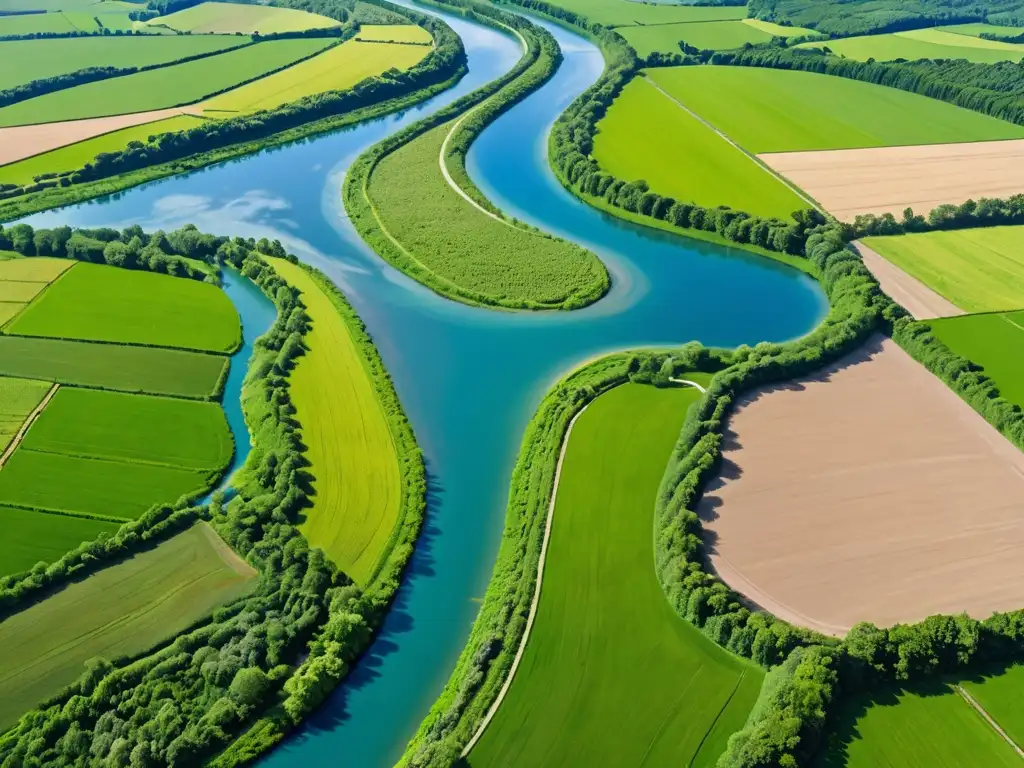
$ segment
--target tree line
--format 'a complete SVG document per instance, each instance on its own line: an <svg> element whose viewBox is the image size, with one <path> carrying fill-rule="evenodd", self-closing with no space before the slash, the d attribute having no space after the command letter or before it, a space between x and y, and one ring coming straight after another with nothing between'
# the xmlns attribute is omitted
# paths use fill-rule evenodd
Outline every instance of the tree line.
<svg viewBox="0 0 1024 768"><path fill-rule="evenodd" d="M835 37L886 33L953 24L986 21L989 14L1014 9L1020 5L1020 0L849 0L839 5L815 0L752 0L748 5L748 13L750 17L778 23L787 22L795 26L808 27Z"/></svg>
<svg viewBox="0 0 1024 768"><path fill-rule="evenodd" d="M857 215L852 226L853 237L898 234L979 227L1024 224L1024 194L1017 194L1004 199L992 198L969 199L961 204L942 204L932 209L927 216L915 214L912 208L905 208L899 220L891 213Z"/></svg>

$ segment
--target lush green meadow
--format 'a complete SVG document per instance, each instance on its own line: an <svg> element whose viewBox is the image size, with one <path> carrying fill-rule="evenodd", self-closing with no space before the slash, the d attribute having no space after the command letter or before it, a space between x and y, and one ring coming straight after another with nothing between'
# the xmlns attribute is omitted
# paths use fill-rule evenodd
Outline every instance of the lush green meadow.
<svg viewBox="0 0 1024 768"><path fill-rule="evenodd" d="M653 514L658 487L687 409L699 397L696 389L661 389L628 383L596 399L573 427L559 483L539 608L521 663L503 704L467 760L475 768L502 766L686 765L714 766L730 734L742 726L759 692L763 671L727 653L674 613L660 587L653 564Z"/></svg>
<svg viewBox="0 0 1024 768"><path fill-rule="evenodd" d="M1002 61L1020 61L1024 56L1024 45L1012 44L984 39L941 29L922 29L887 34L848 38L820 43L806 43L797 47L828 47L834 54L862 61L872 58L879 61L930 59L964 59L980 63L996 63Z"/></svg>
<svg viewBox="0 0 1024 768"><path fill-rule="evenodd" d="M4 532L3 543L0 547L0 576L22 573L41 562L54 562L81 543L95 539L102 533L111 534L119 528L121 523L82 517L60 516L12 507L0 507L0 524Z"/></svg>
<svg viewBox="0 0 1024 768"><path fill-rule="evenodd" d="M184 131L197 126L203 118L185 115L175 117L118 130L0 167L0 183L23 185L32 183L36 177L44 174L65 172L79 169L102 153L123 151L132 141L147 142L151 137L161 134Z"/></svg>
<svg viewBox="0 0 1024 768"><path fill-rule="evenodd" d="M0 91L35 80L48 78L92 67L110 67L125 68L158 65L192 56L231 49L249 41L248 37L208 36L98 36L90 37L12 41L0 42Z"/></svg>
<svg viewBox="0 0 1024 768"><path fill-rule="evenodd" d="M313 506L307 510L301 528L311 545L320 548L347 574L357 582L364 585L371 576L398 522L401 506L401 486L397 452L387 419L375 392L361 354L332 301L302 268L280 259L271 263L282 278L300 291L313 327L306 337L308 351L298 362L288 383L314 478Z"/></svg>
<svg viewBox="0 0 1024 768"><path fill-rule="evenodd" d="M616 28L616 32L626 39L642 59L654 52L672 54L681 52L678 42L683 41L700 49L724 50L742 47L746 43L756 44L770 41L775 36L792 36L813 34L812 30L793 27L783 27L766 22L745 19L741 20L649 25Z"/></svg>
<svg viewBox="0 0 1024 768"><path fill-rule="evenodd" d="M46 599L0 622L0 655L5 660L0 675L0 686L6 694L0 699L0 729L10 726L21 714L74 681L84 671L86 661L99 656L109 659L138 654L182 631L220 606L250 592L256 572L233 553L208 525L201 523L149 550L70 585Z"/></svg>
<svg viewBox="0 0 1024 768"><path fill-rule="evenodd" d="M239 346L241 334L239 317L231 301L221 289L211 284L147 272L80 263L61 278L5 328L6 333L15 335L152 345L230 353Z"/></svg>
<svg viewBox="0 0 1024 768"><path fill-rule="evenodd" d="M439 154L446 134L453 128L448 122L424 134L385 157L371 172L368 194L385 227L427 274L422 279L437 290L445 290L471 301L539 308L579 304L590 300L607 279L602 263L592 254L574 244L517 227L488 216L471 205L447 184L439 169Z"/></svg>
<svg viewBox="0 0 1024 768"><path fill-rule="evenodd" d="M865 238L865 244L967 312L981 312L1024 309L1024 226L1004 226Z"/></svg>
<svg viewBox="0 0 1024 768"><path fill-rule="evenodd" d="M739 6L701 7L686 5L641 3L630 0L556 0L552 4L582 15L594 22L613 27L637 25L741 19L747 17L746 8Z"/></svg>
<svg viewBox="0 0 1024 768"><path fill-rule="evenodd" d="M347 89L368 77L379 75L391 68L408 69L423 59L431 49L426 46L362 42L350 40L319 55L280 72L228 92L200 104L206 114L216 116L217 112L235 113L271 109L304 97L327 91Z"/></svg>
<svg viewBox="0 0 1024 768"><path fill-rule="evenodd" d="M989 768L1019 766L1021 761L1015 752L951 686L936 683L933 690L923 693L901 691L882 694L874 702L852 701L840 716L838 728L830 734L826 745L815 764L820 768L959 768L963 766L985 766Z"/></svg>
<svg viewBox="0 0 1024 768"><path fill-rule="evenodd" d="M60 389L34 424L22 444L27 449L39 451L128 462L156 463L176 467L205 470L222 470L232 458L233 445L224 412L218 403L64 387Z"/></svg>
<svg viewBox="0 0 1024 768"><path fill-rule="evenodd" d="M1004 670L979 675L976 679L964 681L961 685L999 725L1016 744L1024 744L1024 666L1018 664Z"/></svg>
<svg viewBox="0 0 1024 768"><path fill-rule="evenodd" d="M671 95L753 153L801 150L817 150L1024 138L1024 128L928 97L884 86L816 73L749 67L705 66L649 69L648 76Z"/></svg>
<svg viewBox="0 0 1024 768"><path fill-rule="evenodd" d="M787 217L796 210L808 207L807 203L773 174L729 143L640 76L629 83L600 122L594 145L594 155L603 169L619 178L632 180L643 179L658 193L709 207L724 205L757 215ZM651 125L658 125L657 132L650 129Z"/></svg>
<svg viewBox="0 0 1024 768"><path fill-rule="evenodd" d="M227 357L210 354L171 349L9 336L0 336L0 375L55 381L60 383L115 390L204 399L213 395L229 361Z"/></svg>
<svg viewBox="0 0 1024 768"><path fill-rule="evenodd" d="M1021 33L1019 28L986 23L966 23L966 24L943 26L941 31L952 33L977 37L984 33L1006 36L1013 36Z"/></svg>
<svg viewBox="0 0 1024 768"><path fill-rule="evenodd" d="M404 25L362 25L355 40L368 41L380 41L402 43L431 43L432 39L430 33L425 29L417 25L408 24Z"/></svg>
<svg viewBox="0 0 1024 768"><path fill-rule="evenodd" d="M983 367L985 375L994 380L1001 395L1011 402L1024 407L1024 312L1019 311L1012 313L991 313L961 316L928 321L936 336L956 353Z"/></svg>
<svg viewBox="0 0 1024 768"><path fill-rule="evenodd" d="M251 34L257 32L264 35L274 33L294 32L338 26L339 22L324 16L292 9L253 4L206 2L150 21L147 26L161 26L194 34L232 34L236 33Z"/></svg>
<svg viewBox="0 0 1024 768"><path fill-rule="evenodd" d="M49 382L26 379L0 377L0 455L5 451L31 412L37 407L51 387Z"/></svg>
<svg viewBox="0 0 1024 768"><path fill-rule="evenodd" d="M250 80L263 76L322 50L336 41L329 39L286 39L267 41L197 60L82 85L32 98L0 109L0 127L44 123L148 111L193 103Z"/></svg>
<svg viewBox="0 0 1024 768"><path fill-rule="evenodd" d="M72 23L63 13L53 13L5 16L0 16L0 36L17 36L41 33L62 34L75 32L77 28Z"/></svg>

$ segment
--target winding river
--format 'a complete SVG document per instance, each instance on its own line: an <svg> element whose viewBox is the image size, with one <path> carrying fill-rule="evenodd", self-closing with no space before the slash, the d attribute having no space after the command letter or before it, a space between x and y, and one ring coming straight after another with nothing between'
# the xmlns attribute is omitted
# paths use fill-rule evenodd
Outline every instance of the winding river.
<svg viewBox="0 0 1024 768"><path fill-rule="evenodd" d="M737 251L660 233L621 222L584 205L562 189L545 163L546 130L566 105L601 74L601 55L589 41L551 25L566 57L551 82L488 127L468 154L469 171L482 190L506 211L537 226L590 247L604 259L615 277L613 291L599 303L577 312L531 314L487 311L443 300L384 263L360 241L341 210L340 187L345 169L358 154L385 136L509 70L521 54L517 43L500 32L440 13L463 38L471 71L456 87L404 113L182 176L151 183L105 199L31 217L33 225L122 226L133 223L166 230L190 221L206 232L281 239L288 249L326 272L346 293L374 337L425 452L430 480L429 517L398 599L371 650L327 704L305 727L262 762L267 766L391 766L444 684L464 643L486 587L502 531L508 482L524 427L545 390L565 371L606 351L655 344L674 344L696 339L715 346L789 339L809 331L823 316L828 305L815 283L799 272Z"/></svg>

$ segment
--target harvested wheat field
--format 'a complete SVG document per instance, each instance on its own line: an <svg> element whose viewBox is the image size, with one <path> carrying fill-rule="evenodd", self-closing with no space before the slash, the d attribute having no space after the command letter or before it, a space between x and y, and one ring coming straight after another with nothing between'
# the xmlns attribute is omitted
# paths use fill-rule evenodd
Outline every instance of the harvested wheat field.
<svg viewBox="0 0 1024 768"><path fill-rule="evenodd" d="M864 264L871 272L887 295L902 306L916 319L920 320L963 315L964 311L917 279L906 272L861 242L856 242L855 246Z"/></svg>
<svg viewBox="0 0 1024 768"><path fill-rule="evenodd" d="M841 634L862 619L883 626L920 620L932 614L966 612L976 617L1024 606L1024 455L890 339L878 337L860 350L816 376L761 390L740 400L727 430L721 474L709 487L697 511L706 527L711 564L725 581L756 604L786 620L830 634Z"/></svg>
<svg viewBox="0 0 1024 768"><path fill-rule="evenodd" d="M1024 192L1024 139L966 143L801 152L768 153L757 155L763 162L801 188L839 219L850 221L858 214L890 212L899 216L907 206L924 215L942 203L959 203L971 198L1001 198Z"/></svg>

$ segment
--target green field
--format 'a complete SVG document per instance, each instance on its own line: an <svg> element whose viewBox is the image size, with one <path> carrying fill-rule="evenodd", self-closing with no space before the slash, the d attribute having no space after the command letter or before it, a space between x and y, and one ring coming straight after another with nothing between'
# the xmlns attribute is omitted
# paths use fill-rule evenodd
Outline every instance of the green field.
<svg viewBox="0 0 1024 768"><path fill-rule="evenodd" d="M22 444L27 449L78 456L133 462L153 463L200 470L222 470L232 458L233 445L224 412L218 403L195 401L64 387L60 389L34 424Z"/></svg>
<svg viewBox="0 0 1024 768"><path fill-rule="evenodd" d="M912 234L897 236L864 238L865 244L968 313L1019 309L1024 308L1024 226L1003 226Z"/></svg>
<svg viewBox="0 0 1024 768"><path fill-rule="evenodd" d="M979 675L977 679L963 682L962 686L1000 726L1015 743L1024 745L1024 666L1018 664L1007 669L990 674Z"/></svg>
<svg viewBox="0 0 1024 768"><path fill-rule="evenodd" d="M401 482L396 449L385 414L378 399L361 353L331 300L302 268L283 260L273 260L272 265L286 282L299 289L314 326L305 338L309 350L299 361L290 378L289 387L314 480L313 506L306 511L302 530L312 546L321 548L346 574L363 585L371 576L398 521L401 505Z"/></svg>
<svg viewBox="0 0 1024 768"><path fill-rule="evenodd" d="M985 766L989 768L1020 766L1021 760L1013 750L958 693L946 684L937 684L928 693L888 692L872 703L853 702L840 714L839 725L827 738L827 744L814 764L818 768L958 768L964 766Z"/></svg>
<svg viewBox="0 0 1024 768"><path fill-rule="evenodd" d="M756 215L784 217L809 205L779 179L725 140L641 77L629 83L600 122L594 145L594 156L603 169L619 178L631 180L644 179L655 192L708 207L724 205ZM658 125L658 131L650 131L650 125Z"/></svg>
<svg viewBox="0 0 1024 768"><path fill-rule="evenodd" d="M210 398L230 360L224 356L160 348L127 346L47 339L0 336L0 375L55 381L60 383L130 392L138 392L194 398Z"/></svg>
<svg viewBox="0 0 1024 768"><path fill-rule="evenodd" d="M416 260L428 280L476 301L516 306L554 307L591 298L605 281L605 270L597 258L577 245L512 226L483 214L458 195L445 181L439 167L439 154L445 135L453 126L446 122L387 155L375 168L369 180L369 195L387 229Z"/></svg>
<svg viewBox="0 0 1024 768"><path fill-rule="evenodd" d="M613 27L635 25L741 19L747 17L746 8L741 6L699 7L686 5L650 4L635 2L628 0L556 0L552 4L582 15L594 22Z"/></svg>
<svg viewBox="0 0 1024 768"><path fill-rule="evenodd" d="M942 31L952 33L971 36L978 37L983 33L988 33L1001 36L1014 36L1022 33L1021 28L982 23L969 23L957 25L947 26L942 27Z"/></svg>
<svg viewBox="0 0 1024 768"><path fill-rule="evenodd" d="M0 16L0 36L15 36L42 33L70 33L76 31L76 27L71 22L63 13L48 13L44 14L37 14L10 16Z"/></svg>
<svg viewBox="0 0 1024 768"><path fill-rule="evenodd" d="M753 153L801 150L817 150L1024 138L1024 128L934 99L885 86L815 73L748 67L704 66L649 69L648 76L674 97Z"/></svg>
<svg viewBox="0 0 1024 768"><path fill-rule="evenodd" d="M223 352L233 351L240 343L241 334L238 314L227 295L215 285L153 273L81 263L67 273L5 328L6 333L16 335L151 345Z"/></svg>
<svg viewBox="0 0 1024 768"><path fill-rule="evenodd" d="M66 259L43 257L33 257L31 258L18 258L6 260L0 263L0 281L20 281L49 283L58 277L75 263Z"/></svg>
<svg viewBox="0 0 1024 768"><path fill-rule="evenodd" d="M1005 43L939 29L924 29L887 34L848 38L820 43L805 43L797 47L818 47L827 46L834 54L862 61L872 58L878 61L889 61L900 58L909 60L928 59L964 59L979 63L996 63L1002 61L1020 61L1024 56L1024 45Z"/></svg>
<svg viewBox="0 0 1024 768"><path fill-rule="evenodd" d="M413 43L431 43L432 39L430 33L425 29L416 25L406 24L408 25L361 25L356 39L366 41L379 41Z"/></svg>
<svg viewBox="0 0 1024 768"><path fill-rule="evenodd" d="M985 375L993 379L1002 395L1011 402L1024 407L1024 311L1011 313L993 313L961 316L928 321L936 336L956 353L981 366Z"/></svg>
<svg viewBox="0 0 1024 768"><path fill-rule="evenodd" d="M20 573L28 570L40 562L53 562L85 541L91 541L102 533L112 534L120 527L120 523L78 517L60 516L16 508L0 507L0 524L4 532L3 542L0 548L0 576Z"/></svg>
<svg viewBox="0 0 1024 768"><path fill-rule="evenodd" d="M256 571L238 558L207 524L200 523L154 548L99 572L0 622L0 655L4 660L0 684L5 693L0 702L0 728L8 728L20 715L71 683L84 671L84 663L98 655L107 659L136 655L173 636L210 614L215 608L251 592Z"/></svg>
<svg viewBox="0 0 1024 768"><path fill-rule="evenodd" d="M123 151L131 141L147 142L150 138L160 134L184 131L202 124L203 118L183 115L115 131L0 167L0 183L24 185L33 183L36 176L49 173L60 173L79 169L102 153Z"/></svg>
<svg viewBox="0 0 1024 768"><path fill-rule="evenodd" d="M271 109L307 96L327 91L347 89L368 77L379 75L393 67L402 70L412 67L430 53L431 47L400 44L367 43L350 40L315 57L282 71L203 102L200 106L208 115L220 112L234 113Z"/></svg>
<svg viewBox="0 0 1024 768"><path fill-rule="evenodd" d="M162 26L195 34L206 33L239 33L250 34L258 32L262 34L293 32L338 26L339 22L327 17L298 10L254 4L208 2L149 21L147 26Z"/></svg>
<svg viewBox="0 0 1024 768"><path fill-rule="evenodd" d="M97 37L33 40L0 42L0 90L23 84L32 80L48 78L91 67L139 67L161 64L191 56L234 48L250 40L246 37L208 36L139 36L123 37L95 36Z"/></svg>
<svg viewBox="0 0 1024 768"><path fill-rule="evenodd" d="M812 30L794 27L785 27L748 19L742 20L652 25L616 28L616 32L626 39L642 59L651 53L658 52L673 54L682 52L678 43L682 41L701 49L724 50L741 47L748 42L754 44L768 42L775 36L792 36L813 34Z"/></svg>
<svg viewBox="0 0 1024 768"><path fill-rule="evenodd" d="M48 284L44 282L16 281L8 281L0 280L0 302L28 303L38 295Z"/></svg>
<svg viewBox="0 0 1024 768"><path fill-rule="evenodd" d="M264 75L322 50L336 41L330 39L287 39L269 41L189 62L77 86L23 101L0 109L0 127L53 122L149 111L192 103L244 82Z"/></svg>
<svg viewBox="0 0 1024 768"><path fill-rule="evenodd" d="M9 321L15 317L27 304L12 302L0 302L0 329Z"/></svg>
<svg viewBox="0 0 1024 768"><path fill-rule="evenodd" d="M539 608L522 661L504 702L467 761L475 768L498 766L714 766L730 734L742 727L759 692L763 671L727 653L674 613L657 580L653 559L653 520L656 492L688 407L699 396L696 389L662 389L628 383L598 398L579 418L573 429L560 478Z"/></svg>
<svg viewBox="0 0 1024 768"><path fill-rule="evenodd" d="M0 456L5 451L31 412L37 407L51 387L51 383L35 380L0 377Z"/></svg>
<svg viewBox="0 0 1024 768"><path fill-rule="evenodd" d="M174 504L181 496L206 489L210 486L216 473L156 465L121 462L37 452L19 446L0 472L0 505L6 505L125 520L136 518L157 503Z"/></svg>

